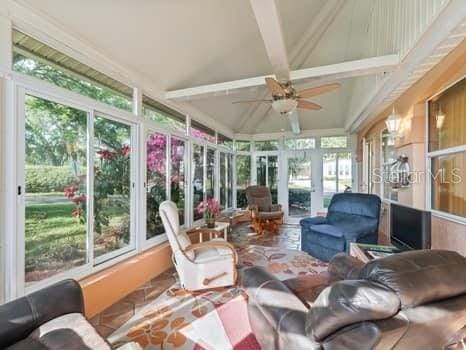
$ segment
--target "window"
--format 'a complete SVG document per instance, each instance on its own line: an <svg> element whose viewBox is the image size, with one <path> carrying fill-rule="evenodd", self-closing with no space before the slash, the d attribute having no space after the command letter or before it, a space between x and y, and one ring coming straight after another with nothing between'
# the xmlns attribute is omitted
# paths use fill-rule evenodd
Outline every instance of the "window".
<svg viewBox="0 0 466 350"><path fill-rule="evenodd" d="M315 139L313 138L299 138L295 139L286 139L285 142L285 149L290 150L300 150L311 149L315 148Z"/></svg>
<svg viewBox="0 0 466 350"><path fill-rule="evenodd" d="M191 120L191 125L190 134L192 137L207 141L212 143L216 143L215 131L209 128L194 120Z"/></svg>
<svg viewBox="0 0 466 350"><path fill-rule="evenodd" d="M193 207L193 216L194 220L198 220L202 218L202 214L199 213L197 209L198 205L204 200L204 146L196 144L193 144Z"/></svg>
<svg viewBox="0 0 466 350"><path fill-rule="evenodd" d="M465 218L466 214L466 188L464 184L466 161L466 77L428 101L429 152L428 156L431 168L431 208L438 211Z"/></svg>
<svg viewBox="0 0 466 350"><path fill-rule="evenodd" d="M320 141L321 145L321 148L347 148L347 142L348 140L346 136L333 136L331 137L321 137Z"/></svg>
<svg viewBox="0 0 466 350"><path fill-rule="evenodd" d="M329 205L334 193L343 192L352 186L352 175L351 171L352 167L352 157L350 152L339 152L337 153L325 153L323 157L323 186L324 208L328 208Z"/></svg>
<svg viewBox="0 0 466 350"><path fill-rule="evenodd" d="M32 96L25 96L25 103L25 249L25 282L29 283L44 279L88 262L87 246L87 200L89 193L86 185L87 161L87 144L88 114L83 111L60 104Z"/></svg>
<svg viewBox="0 0 466 350"><path fill-rule="evenodd" d="M233 149L233 141L232 139L225 136L219 133L217 135L217 141L219 145L222 145L230 149Z"/></svg>
<svg viewBox="0 0 466 350"><path fill-rule="evenodd" d="M25 217L24 238L25 280L26 284L45 279L57 274L88 263L95 264L121 253L121 248L131 248L133 243L131 237L131 166L132 156L131 125L118 122L100 115L90 118L89 113L63 104L30 95L25 95L24 135L25 157ZM93 241L89 243L89 228L93 228ZM93 154L94 163L90 164L89 154ZM88 187L88 180L93 185L92 192Z"/></svg>
<svg viewBox="0 0 466 350"><path fill-rule="evenodd" d="M131 126L99 116L94 121L94 198L94 256L98 257L129 245L130 241L131 183L130 171L131 151Z"/></svg>
<svg viewBox="0 0 466 350"><path fill-rule="evenodd" d="M245 193L246 188L251 184L250 178L251 178L251 155L236 155L236 179L237 183L236 186L237 202L236 204L237 208L247 208L247 201Z"/></svg>
<svg viewBox="0 0 466 350"><path fill-rule="evenodd" d="M383 187L383 196L384 198L396 201L398 198L398 191L391 186L392 180L391 168L393 164L396 160L395 138L389 133L387 129L384 129L381 134L382 142L382 165Z"/></svg>
<svg viewBox="0 0 466 350"><path fill-rule="evenodd" d="M256 151L274 151L279 149L278 141L274 140L269 140L265 141L256 141L254 142Z"/></svg>
<svg viewBox="0 0 466 350"><path fill-rule="evenodd" d="M185 221L185 200L186 196L185 181L186 172L185 168L186 164L186 144L184 140L175 137L171 137L171 145L170 162L171 166L170 187L171 200L176 203L179 215L180 225L184 225Z"/></svg>
<svg viewBox="0 0 466 350"><path fill-rule="evenodd" d="M160 103L144 95L143 94L142 114L146 117L161 124L165 125L175 130L185 133L186 131L186 119L184 115L176 111L171 109Z"/></svg>
<svg viewBox="0 0 466 350"><path fill-rule="evenodd" d="M66 89L86 96L96 100L127 111L132 111L132 107L133 89L88 66L17 30L13 30L12 34L13 48L13 70L17 72L32 76Z"/></svg>
<svg viewBox="0 0 466 350"><path fill-rule="evenodd" d="M214 189L215 191L215 167L216 163L215 154L216 153L215 149L209 148L207 148L206 161L206 199L210 198L214 198L215 194Z"/></svg>
<svg viewBox="0 0 466 350"><path fill-rule="evenodd" d="M219 185L220 193L220 205L222 209L229 208L233 207L232 191L233 185L233 171L232 166L233 154L221 152L219 157L220 161L220 181Z"/></svg>
<svg viewBox="0 0 466 350"><path fill-rule="evenodd" d="M238 141L237 139L236 144L236 150L242 152L249 152L250 150L250 141Z"/></svg>
<svg viewBox="0 0 466 350"><path fill-rule="evenodd" d="M167 158L167 135L155 132L153 132L148 135L146 143L147 154L146 163L147 172L146 173L146 238L149 239L161 234L165 232L159 212L159 205L167 198L167 194L166 190L167 180L166 176L167 166L166 162Z"/></svg>
<svg viewBox="0 0 466 350"><path fill-rule="evenodd" d="M278 156L272 155L262 156L256 156L256 173L257 185L266 186L270 188L273 203L276 204L278 201Z"/></svg>

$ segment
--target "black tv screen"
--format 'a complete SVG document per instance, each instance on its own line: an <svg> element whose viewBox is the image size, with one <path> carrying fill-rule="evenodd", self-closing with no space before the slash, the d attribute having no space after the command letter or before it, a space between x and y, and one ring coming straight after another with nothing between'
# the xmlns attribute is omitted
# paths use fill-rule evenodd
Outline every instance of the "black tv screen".
<svg viewBox="0 0 466 350"><path fill-rule="evenodd" d="M403 249L430 249L430 225L431 219L430 212L420 210L392 203L390 213L391 223L390 227L391 239L392 244Z"/></svg>

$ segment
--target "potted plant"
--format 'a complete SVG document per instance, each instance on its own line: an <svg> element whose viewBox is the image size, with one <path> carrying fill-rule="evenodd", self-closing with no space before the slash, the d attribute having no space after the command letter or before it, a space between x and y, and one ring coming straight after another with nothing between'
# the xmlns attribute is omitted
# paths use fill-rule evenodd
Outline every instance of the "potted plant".
<svg viewBox="0 0 466 350"><path fill-rule="evenodd" d="M203 215L206 224L208 228L214 228L215 226L215 217L220 214L220 207L218 201L212 198L210 198L205 201L200 202L197 208L197 212L202 215Z"/></svg>

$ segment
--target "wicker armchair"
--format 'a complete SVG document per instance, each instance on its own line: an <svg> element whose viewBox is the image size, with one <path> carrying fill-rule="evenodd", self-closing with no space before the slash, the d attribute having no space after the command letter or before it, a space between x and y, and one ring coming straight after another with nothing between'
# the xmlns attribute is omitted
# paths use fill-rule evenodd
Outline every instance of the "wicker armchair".
<svg viewBox="0 0 466 350"><path fill-rule="evenodd" d="M283 215L282 206L279 204L272 204L272 199L270 190L265 186L249 186L246 190L246 195L248 203L248 207L251 212L252 224L255 232L262 235L266 230L271 232L277 234L279 230L279 226L283 223Z"/></svg>

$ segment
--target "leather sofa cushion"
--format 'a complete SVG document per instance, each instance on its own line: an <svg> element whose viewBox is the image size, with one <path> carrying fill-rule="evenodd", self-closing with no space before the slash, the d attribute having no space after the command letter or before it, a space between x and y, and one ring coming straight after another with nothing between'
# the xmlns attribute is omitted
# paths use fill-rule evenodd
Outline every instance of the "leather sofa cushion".
<svg viewBox="0 0 466 350"><path fill-rule="evenodd" d="M400 301L394 292L385 287L367 281L359 280L335 282L331 287L327 287L319 296L310 310L306 319L306 334L316 341L321 341L325 338L339 329L352 324L364 321L384 319L392 316L398 312L400 305Z"/></svg>
<svg viewBox="0 0 466 350"><path fill-rule="evenodd" d="M338 253L330 260L328 268L328 272L332 281L345 280L355 280L359 279L360 270L365 264L358 259L345 253Z"/></svg>
<svg viewBox="0 0 466 350"><path fill-rule="evenodd" d="M402 303L402 308L407 308L455 296L466 293L466 258L457 253L452 251L432 250L417 250L392 255L383 259L379 259L371 261L361 270L360 277L365 279L383 284L397 293Z"/></svg>
<svg viewBox="0 0 466 350"><path fill-rule="evenodd" d="M81 313L73 313L61 316L45 323L35 330L25 339L9 347L8 350L42 349L55 350L63 349L72 350L86 350L90 349L97 350L111 350L110 345L103 340L103 339L84 317Z"/></svg>

